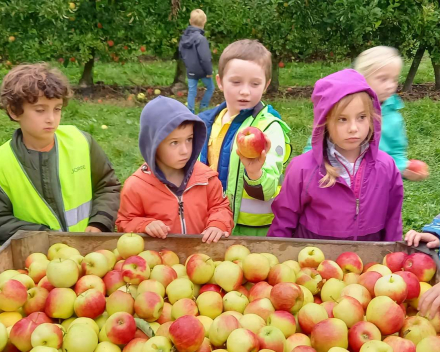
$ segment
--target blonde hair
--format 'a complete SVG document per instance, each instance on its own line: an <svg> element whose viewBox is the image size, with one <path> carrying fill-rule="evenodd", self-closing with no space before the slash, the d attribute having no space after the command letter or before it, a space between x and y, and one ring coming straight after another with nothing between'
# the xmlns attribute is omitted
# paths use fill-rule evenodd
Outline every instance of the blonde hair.
<svg viewBox="0 0 440 352"><path fill-rule="evenodd" d="M364 76L366 78L385 66L391 63L398 64L401 68L403 65L403 61L398 50L396 48L385 46L377 46L364 51L355 59L354 65L354 69Z"/></svg>
<svg viewBox="0 0 440 352"><path fill-rule="evenodd" d="M271 79L272 69L272 58L271 54L262 44L255 40L244 39L234 42L227 46L220 56L218 68L218 72L220 79L223 79L227 63L233 59L237 59L254 62L261 66L265 70L266 84Z"/></svg>
<svg viewBox="0 0 440 352"><path fill-rule="evenodd" d="M196 9L192 11L190 15L190 25L198 27L204 27L207 21L207 17L203 10L199 9Z"/></svg>
<svg viewBox="0 0 440 352"><path fill-rule="evenodd" d="M365 141L371 141L374 136L374 120L380 120L380 116L375 112L372 99L367 92L359 92L357 93L351 94L344 97L334 105L327 115L325 126L325 135L329 134L328 133L329 126L333 126L336 122L337 118L348 105L358 96L361 98L365 111L369 119L369 133ZM340 175L337 167L332 166L327 160L324 163L326 171L326 175L321 178L319 182L320 187L323 188L332 187L336 182L336 180Z"/></svg>

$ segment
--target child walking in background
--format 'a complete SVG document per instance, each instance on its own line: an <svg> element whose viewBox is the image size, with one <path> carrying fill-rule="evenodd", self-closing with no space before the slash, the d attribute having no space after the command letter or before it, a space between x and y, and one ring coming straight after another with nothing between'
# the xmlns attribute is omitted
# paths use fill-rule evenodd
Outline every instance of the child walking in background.
<svg viewBox="0 0 440 352"><path fill-rule="evenodd" d="M366 78L367 82L377 95L381 104L382 116L382 125L381 138L379 148L392 156L403 177L412 181L421 181L428 177L428 172L416 172L412 170L411 161L409 161L407 156L408 142L406 134L406 130L403 118L399 111L404 107L404 103L396 93L398 84L398 79L403 66L403 61L397 49L385 46L377 46L362 52L355 61L354 68Z"/></svg>
<svg viewBox="0 0 440 352"><path fill-rule="evenodd" d="M160 96L147 104L142 111L140 122L139 147L146 163L127 179L124 185L121 197L121 203L116 224L119 232L132 232L145 233L152 237L165 239L169 233L178 234L203 234L202 240L207 243L216 242L223 236L228 237L233 227L233 220L228 200L223 195L222 186L215 172L197 160L206 138L206 129L204 123L181 103L172 99Z"/></svg>
<svg viewBox="0 0 440 352"><path fill-rule="evenodd" d="M314 108L314 127L312 137L312 150L293 159L287 168L286 176L280 193L271 206L275 217L267 235L273 237L289 237L313 239L330 239L368 241L396 241L402 239L402 220L401 215L403 196L403 186L399 171L390 155L379 150L380 130L380 104L375 93L369 86L363 76L354 70L348 69L333 74L316 82L312 97Z"/></svg>
<svg viewBox="0 0 440 352"><path fill-rule="evenodd" d="M279 114L270 105L266 105L261 102L262 95L269 85L271 80L272 64L270 52L259 42L250 40L240 40L229 45L222 53L219 63L219 73L216 78L218 86L224 92L225 102L217 107L204 112L200 116L207 126L208 136L201 154L201 161L206 164L212 169L219 172L219 178L229 199L234 216L235 227L233 234L237 235L260 236L266 236L270 224L273 218L271 207L272 202L279 191L280 180L283 170L283 163L290 154L287 150L289 140L287 134L290 129L280 118ZM266 135L266 148L258 158L246 158L237 151L236 135L245 128L250 126L258 128Z"/></svg>
<svg viewBox="0 0 440 352"><path fill-rule="evenodd" d="M382 122L379 148L391 156L394 160L403 177L412 181L420 181L426 179L429 175L428 171L413 171L413 162L408 159L407 154L408 144L405 125L402 116L399 111L404 107L404 103L396 93L398 85L398 79L403 66L403 61L397 49L385 46L377 46L362 52L357 58L354 63L354 69L363 75L369 85L375 92L381 104ZM311 149L310 137L304 151L305 153Z"/></svg>
<svg viewBox="0 0 440 352"><path fill-rule="evenodd" d="M185 30L180 40L179 47L180 55L186 67L188 80L188 96L187 100L190 111L195 113L195 103L197 92L198 81L201 80L207 90L205 92L200 104L200 110L204 110L208 108L210 100L214 92L214 88L211 54L208 41L204 35L204 28L207 21L206 13L199 9L191 11L190 20L190 25Z"/></svg>

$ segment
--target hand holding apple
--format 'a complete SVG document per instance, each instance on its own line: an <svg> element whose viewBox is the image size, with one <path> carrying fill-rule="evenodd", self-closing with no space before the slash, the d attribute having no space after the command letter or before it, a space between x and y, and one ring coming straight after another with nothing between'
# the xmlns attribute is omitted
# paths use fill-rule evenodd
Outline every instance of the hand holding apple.
<svg viewBox="0 0 440 352"><path fill-rule="evenodd" d="M267 153L268 153L271 147L271 142L269 138L258 129L253 127L247 127L250 128L255 129L264 137L265 145L263 148L263 140L259 137L259 148L250 152L246 153L246 150L251 147L247 145L246 147L243 146L242 148L238 147L237 149L237 153L240 158L240 160L244 166L248 177L252 180L256 180L260 178L262 174L262 168L265 162ZM243 145L244 141L239 143L240 137L240 132L237 136L237 145ZM249 136L248 139L252 137ZM259 152L257 151L262 150Z"/></svg>

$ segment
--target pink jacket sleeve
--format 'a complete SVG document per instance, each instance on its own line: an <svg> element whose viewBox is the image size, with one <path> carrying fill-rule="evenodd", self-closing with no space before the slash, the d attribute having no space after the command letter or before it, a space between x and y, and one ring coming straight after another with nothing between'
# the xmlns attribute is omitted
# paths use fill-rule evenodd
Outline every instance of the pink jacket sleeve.
<svg viewBox="0 0 440 352"><path fill-rule="evenodd" d="M391 182L389 194L389 198L386 222L385 227L385 241L401 241L403 237L402 218L403 190L403 183L401 174L393 162L394 171L392 177L390 181Z"/></svg>
<svg viewBox="0 0 440 352"><path fill-rule="evenodd" d="M274 214L274 219L267 236L270 237L293 237L293 234L297 226L303 208L301 198L303 186L302 175L302 170L295 167L295 162L293 159L287 169L285 178L280 192L272 204L272 210Z"/></svg>

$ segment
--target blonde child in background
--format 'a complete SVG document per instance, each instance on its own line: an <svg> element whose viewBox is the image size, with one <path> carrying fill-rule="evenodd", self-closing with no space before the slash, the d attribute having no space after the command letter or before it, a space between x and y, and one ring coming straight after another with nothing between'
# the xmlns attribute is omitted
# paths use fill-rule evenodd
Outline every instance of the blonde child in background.
<svg viewBox="0 0 440 352"><path fill-rule="evenodd" d="M403 61L397 49L385 46L378 46L369 49L361 53L356 59L354 63L354 69L363 75L369 85L376 93L381 104L382 125L381 130L381 137L379 148L391 156L394 160L403 177L412 181L421 181L428 177L428 171L417 172L413 171L414 164L419 161L410 161L407 156L408 142L406 134L406 130L403 118L399 111L404 107L404 103L396 93L398 85L398 79L403 66ZM310 138L304 152L311 149Z"/></svg>

